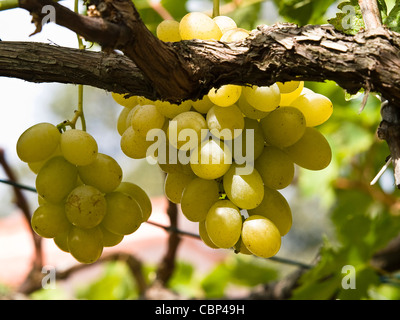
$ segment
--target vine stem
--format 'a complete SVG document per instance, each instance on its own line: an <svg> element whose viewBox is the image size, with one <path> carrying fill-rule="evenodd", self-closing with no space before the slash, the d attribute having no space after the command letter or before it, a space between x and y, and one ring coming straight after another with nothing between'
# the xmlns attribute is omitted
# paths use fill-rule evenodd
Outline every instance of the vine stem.
<svg viewBox="0 0 400 320"><path fill-rule="evenodd" d="M213 0L213 12L212 16L213 18L220 15L220 1L218 0Z"/></svg>
<svg viewBox="0 0 400 320"><path fill-rule="evenodd" d="M84 113L83 108L83 85L79 84L81 85L78 85L78 99L77 114L81 121L82 130L86 132L86 122ZM84 50L85 49L85 45L83 43L82 38L77 32L76 36L77 34L78 45L80 50ZM75 0L74 3L74 11L79 14L79 0Z"/></svg>

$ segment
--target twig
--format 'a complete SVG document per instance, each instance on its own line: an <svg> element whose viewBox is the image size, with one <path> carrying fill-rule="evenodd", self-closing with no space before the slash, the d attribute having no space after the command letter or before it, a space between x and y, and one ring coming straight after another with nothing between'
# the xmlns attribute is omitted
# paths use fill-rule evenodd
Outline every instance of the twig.
<svg viewBox="0 0 400 320"><path fill-rule="evenodd" d="M364 22L364 23L366 30L373 31L371 30L377 29L381 29L383 28L382 21L378 5L376 0L359 0L358 2L360 7Z"/></svg>

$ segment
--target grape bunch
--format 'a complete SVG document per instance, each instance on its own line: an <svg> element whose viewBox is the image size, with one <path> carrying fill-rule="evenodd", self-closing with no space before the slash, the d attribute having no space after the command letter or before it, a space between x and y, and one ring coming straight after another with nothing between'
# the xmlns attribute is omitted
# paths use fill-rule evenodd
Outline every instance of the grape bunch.
<svg viewBox="0 0 400 320"><path fill-rule="evenodd" d="M288 202L280 191L290 185L294 177L296 165L309 170L321 170L327 167L331 160L331 149L325 137L315 128L329 119L333 110L332 102L326 97L305 88L303 81L290 81L269 86L242 86L231 84L212 89L202 99L195 101L188 100L175 104L165 101L152 101L144 97L113 94L114 100L123 106L118 121L118 131L121 136L121 149L129 157L136 159L146 158L155 162L166 174L164 185L165 196L172 202L180 205L183 215L189 220L198 224L200 238L211 248L232 248L237 252L268 258L275 255L281 247L281 238L288 233L292 225L292 213ZM211 17L199 12L192 12L183 17L181 21L165 20L157 26L157 35L160 40L167 42L196 39L207 40L217 40L226 42L244 40L251 32L237 27L234 20L226 16Z"/></svg>
<svg viewBox="0 0 400 320"><path fill-rule="evenodd" d="M34 125L22 133L17 142L17 154L22 161L27 163L29 167L36 175L36 188L38 195L38 206L31 217L31 225L34 231L43 238L51 238L60 249L71 254L78 261L82 263L93 263L101 256L104 247L110 247L119 244L125 236L135 232L143 222L149 218L152 209L150 200L144 190L134 183L122 181L123 173L121 167L115 159L108 155L99 152L97 143L93 136L85 131L73 128L63 131L53 124L42 122Z"/></svg>

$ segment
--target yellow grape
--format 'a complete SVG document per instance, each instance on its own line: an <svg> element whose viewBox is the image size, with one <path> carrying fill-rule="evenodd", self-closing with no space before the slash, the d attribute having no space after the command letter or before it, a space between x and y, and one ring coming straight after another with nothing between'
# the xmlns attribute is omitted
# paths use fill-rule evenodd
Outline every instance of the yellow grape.
<svg viewBox="0 0 400 320"><path fill-rule="evenodd" d="M307 127L304 134L300 140L293 145L286 148L284 150L291 158L296 164L306 169L311 170L321 170L325 168L330 164L332 157L332 152L329 144L325 137L315 128L311 127Z"/></svg>
<svg viewBox="0 0 400 320"><path fill-rule="evenodd" d="M75 165L82 166L87 165L91 163L97 158L98 150L98 146L96 140L90 134L85 131L78 129L70 129L61 134L60 144L62 155L70 162Z"/></svg>
<svg viewBox="0 0 400 320"><path fill-rule="evenodd" d="M223 176L229 169L232 163L232 156L231 152L228 147L223 141L215 141L212 139L206 139L198 148L194 149L191 155L190 160L190 165L195 175L201 178L206 179L216 179Z"/></svg>
<svg viewBox="0 0 400 320"><path fill-rule="evenodd" d="M243 40L248 37L249 33L250 32L246 30L241 28L233 28L235 29L231 29L224 32L220 39L221 42L233 42Z"/></svg>
<svg viewBox="0 0 400 320"><path fill-rule="evenodd" d="M292 224L292 214L291 209L287 201L283 195L277 190L266 187L264 187L264 198L260 205L253 209L247 211L250 216L255 215L260 215L265 217L271 220L275 224L278 229L281 236L285 235L290 231Z"/></svg>
<svg viewBox="0 0 400 320"><path fill-rule="evenodd" d="M140 105L134 109L133 113L130 120L131 124L134 129L138 133L144 137L146 137L149 130L154 129L162 129L166 119L162 114L158 112L156 105Z"/></svg>
<svg viewBox="0 0 400 320"><path fill-rule="evenodd" d="M65 210L68 220L75 226L81 228L92 228L100 224L107 212L107 204L103 193L102 193L96 188L89 185L81 185L72 190L68 196L65 205Z"/></svg>
<svg viewBox="0 0 400 320"><path fill-rule="evenodd" d="M281 82L277 82L277 84L280 90L281 94L288 94L293 92L300 88L302 83L301 81L288 81L283 83Z"/></svg>
<svg viewBox="0 0 400 320"><path fill-rule="evenodd" d="M213 249L218 249L218 247L212 242L207 233L205 222L205 220L201 221L200 221L198 225L199 229L199 235L201 240L209 247Z"/></svg>
<svg viewBox="0 0 400 320"><path fill-rule="evenodd" d="M228 85L224 85L219 88L213 88L209 91L208 96L211 101L212 102L216 105L222 107L227 107L232 105L235 104L241 95L242 89L242 87L237 85L227 84Z"/></svg>
<svg viewBox="0 0 400 320"><path fill-rule="evenodd" d="M207 215L208 211L213 204L219 200L219 187L218 183L214 180L207 180L200 178L195 178L188 183L184 189L182 195L181 202L181 208L182 212L188 220L195 222L199 222L205 220Z"/></svg>
<svg viewBox="0 0 400 320"><path fill-rule="evenodd" d="M235 21L231 18L227 16L221 15L213 18L213 19L216 23L220 29L223 35L228 30L237 28L237 25Z"/></svg>
<svg viewBox="0 0 400 320"><path fill-rule="evenodd" d="M125 155L131 158L136 159L141 159L146 158L147 149L155 142L151 141L147 141L145 137L142 136L138 133L130 125L122 135L120 143L121 149Z"/></svg>
<svg viewBox="0 0 400 320"><path fill-rule="evenodd" d="M193 109L194 109L198 112L206 115L209 110L214 104L210 99L208 95L204 95L203 98L195 101L192 101L191 100Z"/></svg>
<svg viewBox="0 0 400 320"><path fill-rule="evenodd" d="M244 127L244 118L240 110L237 105L233 105L226 107L222 107L215 105L208 112L206 118L208 128L213 135L218 138L222 140L230 140L234 139L240 135Z"/></svg>
<svg viewBox="0 0 400 320"><path fill-rule="evenodd" d="M152 204L151 200L146 192L139 186L131 182L123 181L125 182L121 182L117 189L115 191L121 192L126 194L133 198L138 204L140 207L142 213L143 219L143 221L147 221L149 218L152 212Z"/></svg>
<svg viewBox="0 0 400 320"><path fill-rule="evenodd" d="M191 168L189 163L182 163L180 156L184 155L186 160L186 156L191 152L187 151L178 150L168 143L166 145L165 152L157 154L157 163L161 170L166 173L170 173L181 172L188 174L192 172Z"/></svg>
<svg viewBox="0 0 400 320"><path fill-rule="evenodd" d="M290 106L291 103L298 97L302 94L304 87L304 83L305 82L301 81L298 87L295 91L288 93L281 93L281 99L280 106Z"/></svg>
<svg viewBox="0 0 400 320"><path fill-rule="evenodd" d="M71 226L67 218L64 210L64 206L60 204L58 205L46 203L39 206L34 212L31 219L31 225L33 230L39 235L44 238L53 238L60 234L67 232Z"/></svg>
<svg viewBox="0 0 400 320"><path fill-rule="evenodd" d="M277 254L281 246L281 236L276 226L268 219L262 216L258 215L254 215L249 217L243 222L243 226L241 236L244 244L248 250L258 257L269 258Z"/></svg>
<svg viewBox="0 0 400 320"><path fill-rule="evenodd" d="M83 229L76 227L72 227L68 235L68 245L69 251L74 258L79 262L88 264L93 263L99 259L103 251L103 235L99 227L88 229Z"/></svg>
<svg viewBox="0 0 400 320"><path fill-rule="evenodd" d="M282 148L292 145L302 137L306 128L306 122L303 114L297 109L293 107L280 107L269 114L269 115L260 121L263 129L265 140L268 144Z"/></svg>
<svg viewBox="0 0 400 320"><path fill-rule="evenodd" d="M48 160L57 156L61 156L61 151L59 146L58 146L55 152L47 158L45 160L34 162L30 162L28 163L28 167L30 168L33 173L38 174L40 170Z"/></svg>
<svg viewBox="0 0 400 320"><path fill-rule="evenodd" d="M270 86L254 86L250 87L248 86L243 88L243 93L249 104L258 110L265 112L269 112L274 110L280 105L281 97L279 88L277 84L274 84Z"/></svg>
<svg viewBox="0 0 400 320"><path fill-rule="evenodd" d="M101 192L106 193L110 192L117 188L121 182L123 174L122 169L116 160L110 156L102 153L98 153L97 159L89 165L85 166L79 166L78 169L79 176L83 183L90 185L100 190Z"/></svg>
<svg viewBox="0 0 400 320"><path fill-rule="evenodd" d="M46 162L37 175L35 183L37 192L46 202L55 203L61 202L76 186L78 178L78 174L77 167L72 164L59 155Z"/></svg>
<svg viewBox="0 0 400 320"><path fill-rule="evenodd" d="M53 239L54 242L59 249L65 252L71 252L69 251L68 242L68 235L72 226L71 224L70 227L66 232L65 232L57 234Z"/></svg>
<svg viewBox="0 0 400 320"><path fill-rule="evenodd" d="M252 168L251 173L245 172L243 173L239 171L245 167L243 165L239 165L234 163L230 168L223 178L223 183L224 189L229 199L237 206L242 209L252 209L258 206L261 202L264 196L264 191L262 178L256 169Z"/></svg>
<svg viewBox="0 0 400 320"><path fill-rule="evenodd" d="M136 96L130 96L129 98L127 94L121 94L112 92L111 94L115 102L116 102L120 105L129 109L130 109L137 105L138 103L138 97Z"/></svg>
<svg viewBox="0 0 400 320"><path fill-rule="evenodd" d="M260 174L263 180L265 186L267 186L273 189L282 189L290 185L294 177L294 164L290 157L285 152L278 148L273 146L265 146L263 151L259 158L255 161L255 167Z"/></svg>
<svg viewBox="0 0 400 320"><path fill-rule="evenodd" d="M241 236L238 241L235 245L234 247L235 249L235 253L239 253L247 255L253 255L252 252L250 252L244 244L241 238Z"/></svg>
<svg viewBox="0 0 400 320"><path fill-rule="evenodd" d="M162 41L167 42L177 42L182 40L182 39L179 32L179 22L174 20L164 20L157 26L156 30L156 34L158 38Z"/></svg>
<svg viewBox="0 0 400 320"><path fill-rule="evenodd" d="M187 174L178 172L180 173L167 173L164 183L164 191L166 196L171 202L176 203L180 203L182 196L184 190L189 183L195 178L195 174Z"/></svg>
<svg viewBox="0 0 400 320"><path fill-rule="evenodd" d="M115 246L121 242L123 240L124 236L125 235L121 235L113 233L102 226L102 224L100 224L99 227L102 233L103 237L103 246L106 247L111 247Z"/></svg>
<svg viewBox="0 0 400 320"><path fill-rule="evenodd" d="M240 237L242 225L242 217L239 208L230 201L228 200L218 200L209 210L205 222L206 230L210 240L219 248L230 248L234 246Z"/></svg>
<svg viewBox="0 0 400 320"><path fill-rule="evenodd" d="M107 206L107 212L102 221L101 225L112 233L120 235L126 235L131 234L137 230L140 226L143 221L142 211L137 201L125 193L115 191L105 195Z"/></svg>
<svg viewBox="0 0 400 320"><path fill-rule="evenodd" d="M255 108L251 105L249 103L244 95L242 94L237 103L237 104L239 108L245 116L245 117L256 120L265 118L269 113L270 112L267 112L261 111Z"/></svg>
<svg viewBox="0 0 400 320"><path fill-rule="evenodd" d="M52 124L48 123L38 123L25 130L18 139L16 146L17 155L22 161L27 162L33 162L42 161L46 159L52 155L56 150L59 145L61 135L56 126Z"/></svg>
<svg viewBox="0 0 400 320"><path fill-rule="evenodd" d="M127 128L127 118L129 114L132 109L124 107L120 112L117 121L117 130L120 136L124 133Z"/></svg>
<svg viewBox="0 0 400 320"><path fill-rule="evenodd" d="M159 101L153 102L156 106L159 113L170 119L172 119L181 113L186 112L190 110L192 106L192 102L191 100L187 100L179 104L177 104L171 103L167 101Z"/></svg>
<svg viewBox="0 0 400 320"><path fill-rule="evenodd" d="M308 127L312 127L320 125L327 121L333 113L333 105L330 99L324 95L312 92L309 92L301 95L293 101L290 105L298 109L303 113L306 120L306 124Z"/></svg>
<svg viewBox="0 0 400 320"><path fill-rule="evenodd" d="M181 20L179 26L179 30L182 40L190 40L194 39L207 40L220 40L222 33L217 23L211 18L205 14L200 12L192 12L185 15Z"/></svg>

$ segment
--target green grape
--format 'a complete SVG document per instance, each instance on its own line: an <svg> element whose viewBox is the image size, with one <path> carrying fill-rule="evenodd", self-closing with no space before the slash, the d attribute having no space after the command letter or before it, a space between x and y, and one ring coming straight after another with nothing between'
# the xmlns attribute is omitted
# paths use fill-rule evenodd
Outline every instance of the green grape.
<svg viewBox="0 0 400 320"><path fill-rule="evenodd" d="M274 110L280 105L281 97L280 91L278 86L276 83L270 86L253 86L251 87L247 86L243 88L243 94L250 105L256 109L265 112L269 112Z"/></svg>
<svg viewBox="0 0 400 320"><path fill-rule="evenodd" d="M148 195L142 188L135 184L131 182L125 182L125 181L120 184L116 190L117 192L121 192L126 194L128 195L136 201L140 207L142 213L143 221L147 221L149 218L152 212L152 204L151 200Z"/></svg>
<svg viewBox="0 0 400 320"><path fill-rule="evenodd" d="M72 190L66 199L65 208L66 215L69 221L75 226L81 228L92 228L98 225L103 219L107 211L107 204L103 193L94 187L89 185L81 185Z"/></svg>
<svg viewBox="0 0 400 320"><path fill-rule="evenodd" d="M258 215L254 215L249 217L243 222L243 226L241 234L242 240L247 249L255 255L259 257L269 258L277 254L281 246L281 236L276 226L268 219L262 216Z"/></svg>
<svg viewBox="0 0 400 320"><path fill-rule="evenodd" d="M306 169L311 170L321 170L325 168L330 164L332 157L332 152L329 144L325 137L316 129L312 127L308 127L305 132L301 139L293 145L286 148L284 150L291 158L297 165Z"/></svg>
<svg viewBox="0 0 400 320"><path fill-rule="evenodd" d="M124 107L119 114L117 121L117 130L120 136L122 136L128 126L127 125L127 119L129 114L132 110L132 109Z"/></svg>
<svg viewBox="0 0 400 320"><path fill-rule="evenodd" d="M175 117L169 122L169 126L167 131L167 135L169 143L178 149L184 151L193 149L197 147L205 137L207 133L207 124L205 119L200 113L192 111L188 111L180 114Z"/></svg>
<svg viewBox="0 0 400 320"><path fill-rule="evenodd" d="M277 82L277 84L280 90L281 94L288 94L293 92L300 88L302 83L301 81L288 81L288 82L281 83L283 82Z"/></svg>
<svg viewBox="0 0 400 320"><path fill-rule="evenodd" d="M220 40L222 33L218 25L215 21L205 14L200 12L192 12L185 15L180 21L179 30L182 40L190 40L194 39L207 40Z"/></svg>
<svg viewBox="0 0 400 320"><path fill-rule="evenodd" d="M59 249L65 252L69 253L68 241L68 237L70 230L72 227L72 225L71 224L69 229L68 227L68 230L62 233L57 234L53 239L54 242Z"/></svg>
<svg viewBox="0 0 400 320"><path fill-rule="evenodd" d="M181 202L182 195L184 190L189 183L195 178L195 174L187 174L178 172L180 173L167 173L164 183L164 190L165 194L169 201L177 204Z"/></svg>
<svg viewBox="0 0 400 320"><path fill-rule="evenodd" d="M36 189L38 193L46 202L55 203L61 202L76 186L78 178L78 168L60 156L58 156L51 159L45 163L37 175L35 185L36 183Z"/></svg>
<svg viewBox="0 0 400 320"><path fill-rule="evenodd" d="M220 29L223 35L226 31L237 28L237 25L235 21L231 18L227 16L221 15L213 18L213 19Z"/></svg>
<svg viewBox="0 0 400 320"><path fill-rule="evenodd" d="M200 178L195 178L190 181L184 189L182 195L180 203L182 212L188 220L195 222L203 221L206 218L208 211L213 204L219 200L219 184L214 180L207 180Z"/></svg>
<svg viewBox="0 0 400 320"><path fill-rule="evenodd" d="M240 236L242 225L242 217L239 208L230 201L228 200L218 200L209 210L205 222L207 234L208 234L209 238L217 247L226 249L234 246L238 240Z"/></svg>
<svg viewBox="0 0 400 320"><path fill-rule="evenodd" d="M242 87L237 85L227 84L229 85L224 85L219 88L213 88L209 91L208 96L212 103L213 103L218 106L223 107L227 107L232 105L235 104L241 95L242 89Z"/></svg>
<svg viewBox="0 0 400 320"><path fill-rule="evenodd" d="M137 230L140 226L143 220L142 210L136 200L135 200L127 194L120 192L112 192L105 195L107 203L107 212L102 222L102 226L111 232L116 234L123 235L127 235L131 234Z"/></svg>
<svg viewBox="0 0 400 320"><path fill-rule="evenodd" d="M256 120L265 118L269 113L270 112L267 112L261 111L255 108L251 105L248 102L244 95L242 94L237 103L238 106L240 110L241 110L245 117Z"/></svg>
<svg viewBox="0 0 400 320"><path fill-rule="evenodd" d="M294 177L295 170L293 161L285 152L278 148L273 146L265 146L263 151L259 158L255 161L255 168L260 174L264 183L264 185L273 189L282 189L290 185Z"/></svg>
<svg viewBox="0 0 400 320"><path fill-rule="evenodd" d="M172 119L181 113L186 112L190 110L192 106L192 102L191 100L187 100L179 104L174 104L167 101L157 101L154 103L159 113L170 119Z"/></svg>
<svg viewBox="0 0 400 320"><path fill-rule="evenodd" d="M252 255L252 251L251 253L244 244L241 238L241 236L236 244L235 243L234 250L235 248L235 253L239 253L247 255Z"/></svg>
<svg viewBox="0 0 400 320"><path fill-rule="evenodd" d="M205 244L209 247L213 249L218 249L218 246L217 246L212 242L207 233L205 222L205 220L201 221L200 221L198 225L199 230L199 234L200 238L203 242Z"/></svg>
<svg viewBox="0 0 400 320"><path fill-rule="evenodd" d="M269 188L265 186L264 189L264 198L260 205L253 209L247 211L250 216L257 215L264 216L272 221L278 229L281 236L285 235L290 231L292 224L292 214L291 209L287 201L283 195L278 191L274 189Z"/></svg>
<svg viewBox="0 0 400 320"><path fill-rule="evenodd" d="M171 145L167 143L164 151L161 155L160 152L157 156L157 163L161 170L167 173L173 173L180 172L188 174L192 173L189 163L186 163L186 157L190 157L190 151L186 151L178 150ZM181 161L184 157L185 161Z"/></svg>
<svg viewBox="0 0 400 320"><path fill-rule="evenodd" d="M126 115L125 122L125 128L122 127L122 123L121 126L121 130L126 131L126 129L132 125L132 118L137 109L141 107L143 105L139 104L134 107L130 109L129 113ZM123 120L122 118L121 121ZM134 129L136 130L135 127Z"/></svg>
<svg viewBox="0 0 400 320"><path fill-rule="evenodd" d="M215 141L212 139L208 139L203 141L201 145L192 152L190 159L190 166L196 176L205 179L216 179L223 176L229 169L232 163L232 157L231 152L226 144L222 141Z"/></svg>
<svg viewBox="0 0 400 320"><path fill-rule="evenodd" d="M71 254L78 262L88 264L96 262L100 257L103 251L103 235L99 227L95 227L90 229L83 229L76 227L72 227L68 235L68 247Z"/></svg>
<svg viewBox="0 0 400 320"><path fill-rule="evenodd" d="M298 141L304 134L306 127L306 122L303 114L297 109L293 107L282 107L271 112L268 116L261 120L261 123L264 134L265 140L268 144L282 148L292 145Z"/></svg>
<svg viewBox="0 0 400 320"><path fill-rule="evenodd" d="M304 83L302 80L299 84L298 88L292 92L286 93L281 93L281 99L280 106L290 106L290 105L296 98L302 94L304 87Z"/></svg>
<svg viewBox="0 0 400 320"><path fill-rule="evenodd" d="M243 159L245 161L254 163L255 160L262 154L264 147L264 138L263 131L261 125L258 121L253 119L245 118L245 124L244 129L241 135L235 139L232 145L232 151L233 157L236 163L242 163Z"/></svg>
<svg viewBox="0 0 400 320"><path fill-rule="evenodd" d="M240 135L244 127L244 118L240 110L237 105L233 105L226 107L222 107L215 105L208 112L206 118L208 128L213 135L218 138L224 140L230 140L234 139Z"/></svg>
<svg viewBox="0 0 400 320"><path fill-rule="evenodd" d="M34 162L30 162L28 163L28 167L30 168L33 173L38 174L40 170L48 160L57 156L61 156L61 151L59 146L58 146L55 152L47 158L41 161Z"/></svg>
<svg viewBox="0 0 400 320"><path fill-rule="evenodd" d="M120 105L129 109L130 109L137 105L138 103L138 97L136 96L132 96L128 97L127 94L121 94L112 92L111 94L114 101L118 103Z"/></svg>
<svg viewBox="0 0 400 320"><path fill-rule="evenodd" d="M263 199L264 195L263 181L260 175L256 169L250 168L252 173L242 171L246 167L234 163L223 177L223 187L229 199L237 206L242 209L252 209L258 206Z"/></svg>
<svg viewBox="0 0 400 320"><path fill-rule="evenodd" d="M70 224L65 214L64 207L63 205L58 205L46 203L39 206L34 212L31 219L31 225L33 230L39 235L44 238L53 238L59 234L63 233L69 230Z"/></svg>
<svg viewBox="0 0 400 320"><path fill-rule="evenodd" d="M106 247L111 247L115 246L121 242L123 240L124 236L125 235L121 235L113 233L102 226L102 224L100 224L99 227L102 233L103 237L103 246Z"/></svg>
<svg viewBox="0 0 400 320"><path fill-rule="evenodd" d="M138 133L144 137L146 137L149 130L154 129L162 129L165 121L165 117L162 114L158 112L156 105L142 105L135 108L131 118L131 125Z"/></svg>
<svg viewBox="0 0 400 320"><path fill-rule="evenodd" d="M193 109L200 113L204 114L208 114L207 113L209 110L214 104L210 99L208 95L204 95L203 98L195 101L191 101Z"/></svg>
<svg viewBox="0 0 400 320"><path fill-rule="evenodd" d="M290 105L298 109L303 113L306 120L306 124L308 127L312 127L320 125L327 121L333 113L333 106L331 100L325 96L317 93L309 92L301 95L293 101Z"/></svg>
<svg viewBox="0 0 400 320"><path fill-rule="evenodd" d="M122 169L116 160L110 156L99 152L97 159L89 165L85 166L79 166L78 169L79 176L83 183L90 185L96 188L102 192L107 193L113 191L121 183L123 174Z"/></svg>
<svg viewBox="0 0 400 320"><path fill-rule="evenodd" d="M91 163L97 158L98 150L98 146L96 140L88 133L82 130L78 129L71 129L62 133L60 143L62 153L66 160L70 162L75 165L82 166L87 165Z"/></svg>
<svg viewBox="0 0 400 320"><path fill-rule="evenodd" d="M224 32L220 39L221 42L234 42L243 40L247 38L249 34L249 31L246 30L241 28L233 28L235 29L231 29Z"/></svg>
<svg viewBox="0 0 400 320"><path fill-rule="evenodd" d="M38 123L24 131L19 138L17 142L16 147L17 154L20 159L25 162L33 162L42 161L46 159L52 155L56 150L60 142L60 137L61 135L56 126L52 124L48 123Z"/></svg>
<svg viewBox="0 0 400 320"><path fill-rule="evenodd" d="M162 41L167 42L177 42L182 40L179 31L179 22L174 20L164 20L157 26L156 30L156 34L158 38Z"/></svg>
<svg viewBox="0 0 400 320"><path fill-rule="evenodd" d="M131 158L136 159L141 159L146 158L147 150L154 142L145 140L146 138L137 133L130 125L122 135L120 143L121 149L125 155Z"/></svg>

